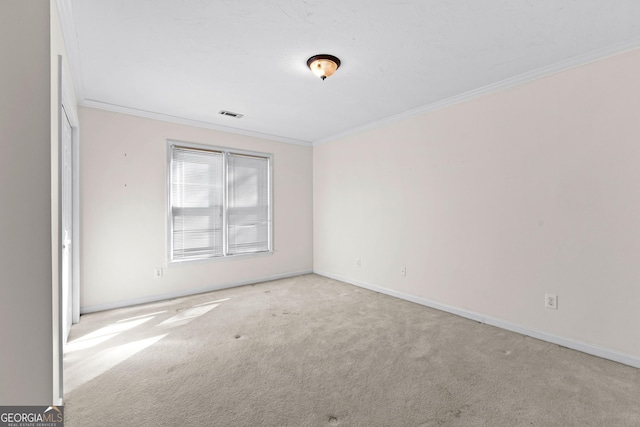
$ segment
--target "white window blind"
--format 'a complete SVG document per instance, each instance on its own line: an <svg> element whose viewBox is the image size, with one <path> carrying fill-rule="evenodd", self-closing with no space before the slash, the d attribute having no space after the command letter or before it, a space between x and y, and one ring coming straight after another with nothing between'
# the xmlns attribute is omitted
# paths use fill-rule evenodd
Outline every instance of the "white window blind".
<svg viewBox="0 0 640 427"><path fill-rule="evenodd" d="M185 146L170 145L169 236L169 256L172 261L212 258L271 251L271 222L270 157L215 150L204 149Z"/></svg>
<svg viewBox="0 0 640 427"><path fill-rule="evenodd" d="M269 199L268 176L268 159L250 156L230 154L228 158L228 206L227 210L228 232L228 254L234 254L269 251Z"/></svg>
<svg viewBox="0 0 640 427"><path fill-rule="evenodd" d="M224 178L223 157L222 153L201 151L174 147L171 162L171 205L172 227L172 259L177 260L223 256L223 182Z"/></svg>

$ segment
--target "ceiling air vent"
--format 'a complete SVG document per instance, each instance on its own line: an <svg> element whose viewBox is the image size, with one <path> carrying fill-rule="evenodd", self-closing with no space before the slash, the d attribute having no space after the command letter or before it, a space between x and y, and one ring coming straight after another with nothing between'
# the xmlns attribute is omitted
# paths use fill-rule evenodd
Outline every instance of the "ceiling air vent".
<svg viewBox="0 0 640 427"><path fill-rule="evenodd" d="M220 110L219 113L220 115L232 117L236 118L240 118L243 117L243 114L236 113L229 111L224 110Z"/></svg>

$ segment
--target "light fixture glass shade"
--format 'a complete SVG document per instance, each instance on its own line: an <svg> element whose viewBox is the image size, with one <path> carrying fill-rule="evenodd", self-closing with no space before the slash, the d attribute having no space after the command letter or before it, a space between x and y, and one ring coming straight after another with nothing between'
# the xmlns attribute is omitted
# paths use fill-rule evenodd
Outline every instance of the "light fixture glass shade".
<svg viewBox="0 0 640 427"><path fill-rule="evenodd" d="M307 64L312 72L323 80L333 75L340 65L340 61L337 57L330 55L316 55L308 59Z"/></svg>

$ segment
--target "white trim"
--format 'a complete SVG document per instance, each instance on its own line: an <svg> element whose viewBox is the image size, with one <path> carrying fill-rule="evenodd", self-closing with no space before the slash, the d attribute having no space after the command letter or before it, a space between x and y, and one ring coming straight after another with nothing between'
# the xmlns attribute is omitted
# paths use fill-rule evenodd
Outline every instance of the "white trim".
<svg viewBox="0 0 640 427"><path fill-rule="evenodd" d="M63 368L64 364L64 347L66 335L63 329L62 300L62 270L62 249L61 240L63 235L62 230L62 136L62 120L64 113L62 106L62 56L57 54L57 103L56 107L57 136L50 135L56 140L51 149L51 180L52 188L51 209L52 221L55 216L57 224L52 222L52 287L52 326L53 360L52 381L53 388L52 401L57 402L63 400L64 394ZM54 176L54 164L56 169ZM55 185L55 195L53 185Z"/></svg>
<svg viewBox="0 0 640 427"><path fill-rule="evenodd" d="M314 273L323 276L336 280L412 302L482 323L528 336L551 343L630 366L640 368L640 358L594 345L528 328L478 313L444 304L420 297L355 280L342 276L314 269Z"/></svg>
<svg viewBox="0 0 640 427"><path fill-rule="evenodd" d="M229 255L204 258L200 258L177 260L172 260L167 257L166 264L167 268L179 267L181 266L188 265L234 261L255 258L273 256L277 251L273 250L258 252ZM168 243L166 247L170 247Z"/></svg>
<svg viewBox="0 0 640 427"><path fill-rule="evenodd" d="M81 248L80 213L80 145L79 126L72 123L72 199L72 264L73 268L72 293L73 304L72 309L72 324L78 323L80 316L80 292L81 270L80 258ZM75 104L72 109L75 111Z"/></svg>
<svg viewBox="0 0 640 427"><path fill-rule="evenodd" d="M79 106L87 107L109 111L162 121L209 129L224 132L243 135L251 137L292 144L307 146L312 146L311 142L274 135L252 131L226 126L175 116L164 114L133 108L107 103L89 99L84 99Z"/></svg>
<svg viewBox="0 0 640 427"><path fill-rule="evenodd" d="M424 113L444 108L499 91L520 85L593 62L601 60L611 56L635 49L640 47L640 36L626 41L580 55L528 72L445 99L398 114L324 138L314 141L312 145L317 146L370 130L376 129L401 120L411 118Z"/></svg>
<svg viewBox="0 0 640 427"><path fill-rule="evenodd" d="M80 229L80 157L79 152L80 148L79 129L80 124L79 120L78 113L73 91L65 82L72 82L72 76L64 66L64 61L61 72L62 80L62 85L61 104L71 125L72 135L72 243L71 245L72 251L72 296L73 300L72 315L72 324L78 323L80 314L79 310L80 304L80 252L81 248Z"/></svg>
<svg viewBox="0 0 640 427"><path fill-rule="evenodd" d="M312 270L302 270L304 271L293 272L256 278L196 289L179 291L156 295L152 296L120 301L115 302L82 307L80 309L81 314L84 314L137 305L166 300L199 294L236 287L254 284L314 273Z"/></svg>
<svg viewBox="0 0 640 427"><path fill-rule="evenodd" d="M71 0L56 0L57 8L64 40L66 50L68 55L67 59L71 69L71 75L77 99L80 101L84 99L84 89L82 77L81 64L76 30L73 15ZM70 117L74 126L73 120L78 118Z"/></svg>

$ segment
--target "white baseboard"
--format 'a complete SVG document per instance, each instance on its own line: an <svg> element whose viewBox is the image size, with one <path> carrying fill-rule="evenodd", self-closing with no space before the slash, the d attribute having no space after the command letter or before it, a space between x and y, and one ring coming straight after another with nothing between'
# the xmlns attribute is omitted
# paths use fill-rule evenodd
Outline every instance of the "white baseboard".
<svg viewBox="0 0 640 427"><path fill-rule="evenodd" d="M474 312L432 301L425 298L419 297L378 286L362 282L345 277L318 270L314 270L315 275L316 274L395 297L466 318L479 322L528 336L544 341L630 366L640 369L640 358L625 354L616 351L574 340L527 328L522 326Z"/></svg>
<svg viewBox="0 0 640 427"><path fill-rule="evenodd" d="M114 302L80 307L80 313L84 314L137 305L165 300L193 295L219 290L241 286L254 284L268 281L282 279L307 274L313 273L313 270L305 270L301 271L285 273L271 276L261 277L243 281L240 281L191 290L184 290L162 294Z"/></svg>

